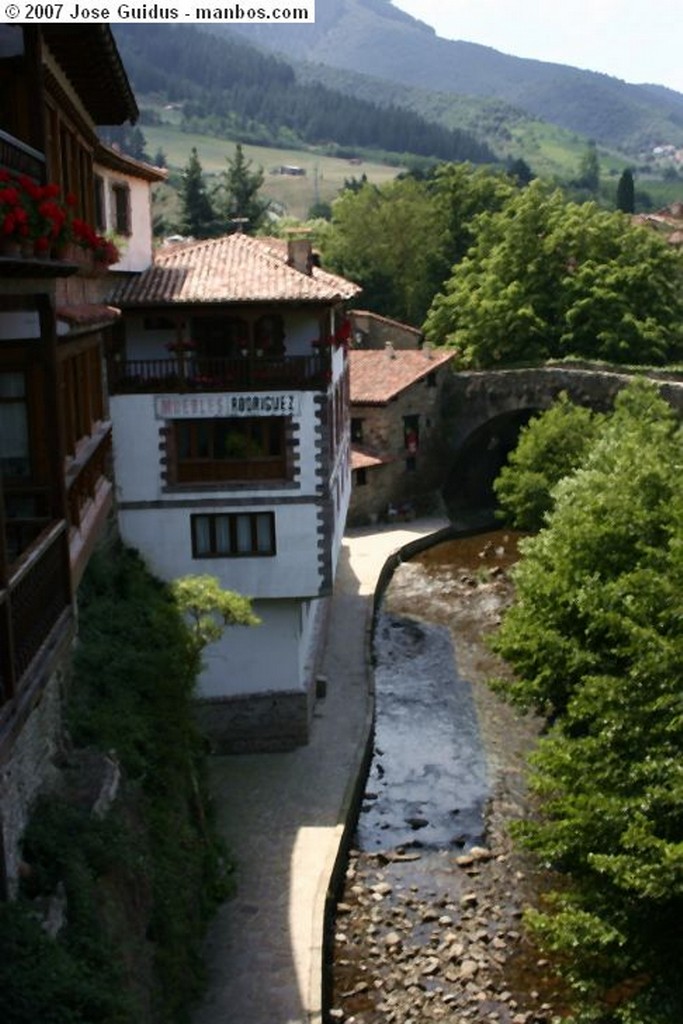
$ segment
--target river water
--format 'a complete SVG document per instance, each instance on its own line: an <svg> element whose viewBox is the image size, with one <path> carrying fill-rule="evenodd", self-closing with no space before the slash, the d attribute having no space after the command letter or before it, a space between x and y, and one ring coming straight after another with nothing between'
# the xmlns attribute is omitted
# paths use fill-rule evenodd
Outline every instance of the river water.
<svg viewBox="0 0 683 1024"><path fill-rule="evenodd" d="M507 570L517 559L518 535L508 531L493 531L438 545L397 568L382 602L375 632L376 731L373 757L337 916L332 969L332 1010L329 1020L357 1024L420 1024L424 1021L496 1021L500 1024L540 1024L551 1020L557 985L547 964L527 940L519 922L525 907L534 901L540 881L512 846L506 824L528 812L524 762L537 737L539 722L521 717L491 692L486 680L506 671L484 642L513 598Z"/></svg>
<svg viewBox="0 0 683 1024"><path fill-rule="evenodd" d="M498 758L496 748L488 753L479 719L486 715L485 677L498 667L482 639L497 621L512 592L505 572L517 558L518 535L505 530L492 532L443 543L399 566L388 589L378 617L374 643L376 703L375 749L366 795L358 823L357 842L360 849L370 851L408 845L436 848L472 846L482 842L485 804L490 797ZM490 733L490 721L482 725Z"/></svg>

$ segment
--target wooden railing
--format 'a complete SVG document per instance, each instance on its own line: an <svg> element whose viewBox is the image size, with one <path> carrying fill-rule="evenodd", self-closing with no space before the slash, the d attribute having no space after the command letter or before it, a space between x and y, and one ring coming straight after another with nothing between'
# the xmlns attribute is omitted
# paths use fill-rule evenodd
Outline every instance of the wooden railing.
<svg viewBox="0 0 683 1024"><path fill-rule="evenodd" d="M108 372L110 389L113 394L141 392L233 391L278 388L323 388L330 380L329 364L321 354L306 356L235 358L208 358L190 355L184 357L144 360L111 361Z"/></svg>
<svg viewBox="0 0 683 1024"><path fill-rule="evenodd" d="M66 475L68 508L70 525L76 529L80 527L84 509L94 500L98 484L103 478L111 476L111 464L112 446L110 425L108 423L102 431L87 442L83 449L69 467Z"/></svg>
<svg viewBox="0 0 683 1024"><path fill-rule="evenodd" d="M24 174L42 183L45 179L45 169L46 163L44 154L36 150L4 131L0 130L0 166L18 174Z"/></svg>
<svg viewBox="0 0 683 1024"><path fill-rule="evenodd" d="M71 604L67 533L66 523L62 521L54 524L43 531L30 550L26 552L10 576L6 589L0 593L0 672L2 676L2 702L8 700L15 692L22 678L64 612Z"/></svg>

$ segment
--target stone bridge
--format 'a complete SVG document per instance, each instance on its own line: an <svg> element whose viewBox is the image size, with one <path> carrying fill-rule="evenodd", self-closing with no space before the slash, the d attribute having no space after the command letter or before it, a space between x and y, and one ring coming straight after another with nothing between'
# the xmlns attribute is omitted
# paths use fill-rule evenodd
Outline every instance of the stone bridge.
<svg viewBox="0 0 683 1024"><path fill-rule="evenodd" d="M487 506L493 503L492 484L510 452L516 445L519 432L532 416L550 407L561 392L565 391L573 402L602 412L611 409L616 395L631 379L630 375L592 366L568 366L564 364L537 368L457 372L448 381L444 395L444 432L450 454L448 458L449 468L442 486L443 495L452 513L466 506ZM683 416L683 375L653 373L649 375L658 385L661 395Z"/></svg>

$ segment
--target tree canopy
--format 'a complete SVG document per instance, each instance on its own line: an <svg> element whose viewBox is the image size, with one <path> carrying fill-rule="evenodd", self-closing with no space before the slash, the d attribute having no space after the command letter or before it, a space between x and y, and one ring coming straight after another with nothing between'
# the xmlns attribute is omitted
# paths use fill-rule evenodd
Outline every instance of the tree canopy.
<svg viewBox="0 0 683 1024"><path fill-rule="evenodd" d="M363 285L364 303L369 309L417 325L421 324L434 295L443 285L454 263L464 255L473 240L472 220L483 211L500 209L516 189L508 175L475 168L467 164L443 164L431 176L418 180L414 175L406 175L380 188L362 180L353 181L334 204L332 222L321 239L326 266Z"/></svg>
<svg viewBox="0 0 683 1024"><path fill-rule="evenodd" d="M545 516L552 506L552 490L559 481L577 469L593 441L603 418L586 407L574 405L563 392L550 409L534 417L520 432L518 443L494 483L494 491L500 506L502 516L514 528L526 531L537 531L542 527Z"/></svg>
<svg viewBox="0 0 683 1024"><path fill-rule="evenodd" d="M626 215L602 211L593 203L567 203L559 190L551 190L541 181L534 181L525 189L515 193L502 210L477 218L475 241L464 259L456 265L443 291L435 297L424 324L427 340L457 348L464 363L475 366L573 356L623 363L660 364L680 358L683 351L683 258L652 231L632 224Z"/></svg>
<svg viewBox="0 0 683 1024"><path fill-rule="evenodd" d="M680 472L682 445L681 427L652 385L639 379L622 391L580 468L558 484L544 530L522 543L523 557L515 573L517 599L504 620L494 645L516 671L516 678L498 685L514 702L549 715L552 725L532 756L531 785L541 799L541 815L518 826L518 833L545 865L568 875L568 883L528 919L548 949L558 953L582 1011L572 1020L610 1024L675 1024L683 1000L680 960L683 949L683 766L680 755L683 744L680 681L683 674L683 641L680 598L683 582L683 485Z"/></svg>

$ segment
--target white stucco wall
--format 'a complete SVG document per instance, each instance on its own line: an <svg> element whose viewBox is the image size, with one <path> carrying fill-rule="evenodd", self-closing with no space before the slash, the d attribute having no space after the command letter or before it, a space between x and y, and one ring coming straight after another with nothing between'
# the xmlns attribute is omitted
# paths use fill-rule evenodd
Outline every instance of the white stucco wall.
<svg viewBox="0 0 683 1024"><path fill-rule="evenodd" d="M305 690L305 682L301 668L301 619L299 601L279 601L255 602L254 610L263 623L255 627L229 627L218 643L210 645L204 652L204 669L199 681L198 696L205 698L236 696L265 692Z"/></svg>
<svg viewBox="0 0 683 1024"><path fill-rule="evenodd" d="M224 506L211 506L211 513L274 511L277 551L275 556L193 559L191 545L190 516L202 508L119 509L119 525L122 538L126 544L139 550L154 573L163 579L170 580L186 574L209 574L217 577L223 586L251 597L263 598L304 597L317 594L321 585L321 574L317 549L318 511L313 504L295 505L282 505L273 500L272 504L234 507L227 498Z"/></svg>
<svg viewBox="0 0 683 1024"><path fill-rule="evenodd" d="M107 233L114 232L115 225L114 202L112 191L113 186L118 183L127 185L130 191L131 235L119 240L122 258L109 269L113 271L143 271L152 263L152 242L151 185L148 181L112 170L99 164L94 164L94 171L103 178L105 184L104 191L105 217Z"/></svg>
<svg viewBox="0 0 683 1024"><path fill-rule="evenodd" d="M118 497L121 502L156 501L172 497L163 491L162 466L160 448L160 430L165 424L165 420L156 418L155 399L175 396L156 396L148 394L114 395L110 399L110 414L113 424L114 455ZM283 494L314 495L321 480L316 455L316 409L314 392L296 392L298 412L293 418L298 427L298 471L294 482L296 487L274 487L272 492L260 485L252 491L245 487L239 487L240 499L252 495L261 498L271 492L274 498ZM193 491L183 487L182 498L207 498L207 490ZM230 396L226 395L192 395L199 400L206 399L207 403L220 399L228 400ZM224 493L226 497L236 492L228 487ZM272 391L274 395L287 395L291 392ZM210 497L218 497L220 493L213 491Z"/></svg>
<svg viewBox="0 0 683 1024"><path fill-rule="evenodd" d="M237 489L164 491L159 432L165 421L155 418L154 395L112 396L110 411L112 422L119 525L124 542L139 550L154 573L165 579L198 572L216 575L223 585L252 597L291 597L312 596L319 592L321 581L318 546L320 508L317 502L317 487L320 482L315 443L315 410L313 393L302 392L299 396L299 472L294 486L250 489L247 485ZM209 558L193 559L191 545L190 516L203 511L214 513L274 511L277 555L270 557ZM164 507L149 507L163 502Z"/></svg>

